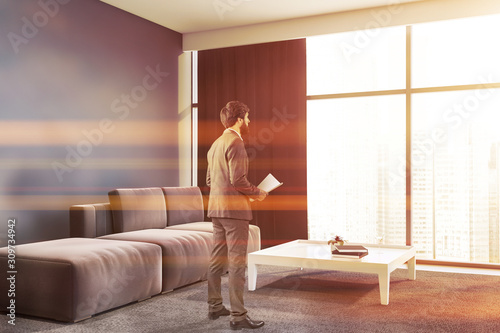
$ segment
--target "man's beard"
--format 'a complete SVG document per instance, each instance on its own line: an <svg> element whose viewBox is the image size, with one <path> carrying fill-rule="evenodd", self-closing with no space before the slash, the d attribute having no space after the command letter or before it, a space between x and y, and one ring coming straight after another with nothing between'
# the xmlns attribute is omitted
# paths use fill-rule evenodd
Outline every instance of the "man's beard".
<svg viewBox="0 0 500 333"><path fill-rule="evenodd" d="M249 133L249 129L248 124L244 123L243 123L242 127L241 125L240 131L242 135L247 134Z"/></svg>

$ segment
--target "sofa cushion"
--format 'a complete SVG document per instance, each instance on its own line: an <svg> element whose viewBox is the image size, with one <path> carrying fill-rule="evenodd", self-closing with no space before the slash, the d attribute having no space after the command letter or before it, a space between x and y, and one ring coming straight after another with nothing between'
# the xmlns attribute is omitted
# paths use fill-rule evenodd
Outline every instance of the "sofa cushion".
<svg viewBox="0 0 500 333"><path fill-rule="evenodd" d="M16 313L70 322L82 320L98 313L155 295L161 292L161 248L157 245L145 243L81 238L68 238L20 245L16 246L16 286L15 297ZM0 307L5 310L10 301L7 297L8 281L4 275L8 271L4 270L0 275L0 291ZM7 268L8 248L0 248L0 267Z"/></svg>
<svg viewBox="0 0 500 333"><path fill-rule="evenodd" d="M170 225L165 228L167 230L187 230L203 232L213 233L213 226L212 222L189 222L191 223L179 224L178 224L170 226Z"/></svg>
<svg viewBox="0 0 500 333"><path fill-rule="evenodd" d="M172 226L168 226L165 230L187 230L203 232L207 232L213 235L213 226L212 222L192 222L190 223L180 224ZM247 250L249 254L250 253L256 251L261 250L261 240L260 229L257 225L249 224L249 233L248 246Z"/></svg>
<svg viewBox="0 0 500 333"><path fill-rule="evenodd" d="M162 250L162 292L170 291L176 288L202 280L206 279L212 244L212 234L207 232L202 232L185 230L163 229L150 229L107 235L99 238L106 239L132 241L150 243L159 245Z"/></svg>
<svg viewBox="0 0 500 333"><path fill-rule="evenodd" d="M132 188L128 189L116 189L108 192L113 218L113 228L115 233L125 232L153 228L162 229L166 227L167 221L165 199L161 188Z"/></svg>
<svg viewBox="0 0 500 333"><path fill-rule="evenodd" d="M167 212L167 225L170 226L193 222L204 222L204 208L202 195L199 187L163 187L162 189L165 196Z"/></svg>

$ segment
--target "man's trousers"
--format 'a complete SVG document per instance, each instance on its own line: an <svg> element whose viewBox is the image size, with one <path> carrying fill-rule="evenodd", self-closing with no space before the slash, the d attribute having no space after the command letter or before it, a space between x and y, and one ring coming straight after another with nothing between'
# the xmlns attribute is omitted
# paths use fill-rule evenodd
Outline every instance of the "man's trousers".
<svg viewBox="0 0 500 333"><path fill-rule="evenodd" d="M221 293L221 277L228 269L229 275L229 293L231 320L236 321L245 320L247 312L244 306L244 290L248 240L249 234L249 221L233 219L219 218L212 218L213 228L213 247L208 272L208 297L209 311L212 312L222 309L223 305L223 299Z"/></svg>

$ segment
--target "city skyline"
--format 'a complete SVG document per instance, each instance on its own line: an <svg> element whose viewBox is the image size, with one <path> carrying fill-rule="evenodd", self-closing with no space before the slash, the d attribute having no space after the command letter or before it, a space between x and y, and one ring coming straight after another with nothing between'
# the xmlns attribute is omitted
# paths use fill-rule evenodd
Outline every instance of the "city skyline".
<svg viewBox="0 0 500 333"><path fill-rule="evenodd" d="M500 263L499 207L500 141L493 141L481 124L469 124L459 131L450 127L441 129L448 139L444 142L434 142L429 146L427 129L413 131L413 158L423 151L422 146L426 146L426 154L412 165L412 245L416 246L418 258L469 262ZM395 182L390 180L394 175L394 145L373 140L380 130L372 126L359 124L350 112L341 112L342 116L336 113L338 126L330 124L331 130L328 134L330 145L329 154L310 152L312 171L309 171L309 239L327 239L338 234L353 242L375 243L377 235L384 235L384 243L406 245L406 218L405 181ZM359 126L358 131L364 133L361 138L357 138L351 127L345 125L347 113L353 117L347 120L353 126ZM372 112L373 116L367 119L366 124L377 123L376 112ZM339 156L345 159L339 163ZM311 139L310 145L316 141Z"/></svg>

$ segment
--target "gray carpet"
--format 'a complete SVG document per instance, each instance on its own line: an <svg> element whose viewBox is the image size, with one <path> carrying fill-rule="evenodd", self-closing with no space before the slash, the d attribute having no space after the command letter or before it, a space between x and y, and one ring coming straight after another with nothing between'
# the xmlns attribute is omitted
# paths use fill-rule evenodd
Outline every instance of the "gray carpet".
<svg viewBox="0 0 500 333"><path fill-rule="evenodd" d="M268 266L258 266L257 291L246 292L245 301L251 317L266 321L265 326L255 332L398 332L500 332L500 277L417 271L417 281L407 280L407 270L399 269L391 274L390 303L387 307L380 304L377 276L368 274L318 271ZM156 296L140 303L135 303L100 314L90 319L74 324L61 323L18 315L16 327L7 324L6 317L0 323L0 331L17 332L104 332L108 333L139 332L230 332L228 318L222 317L214 321L207 320L206 282L201 282L177 290L168 294ZM223 294L227 300L227 275L223 280Z"/></svg>

